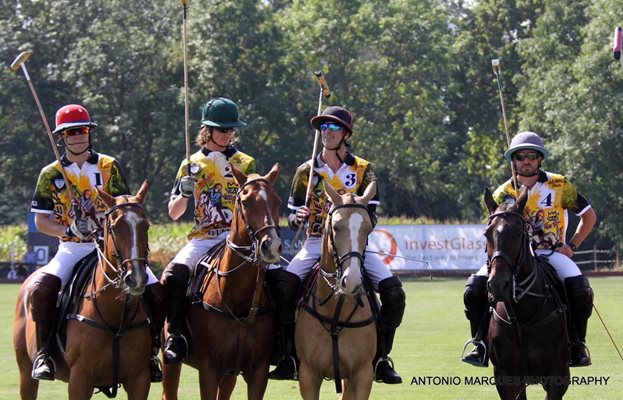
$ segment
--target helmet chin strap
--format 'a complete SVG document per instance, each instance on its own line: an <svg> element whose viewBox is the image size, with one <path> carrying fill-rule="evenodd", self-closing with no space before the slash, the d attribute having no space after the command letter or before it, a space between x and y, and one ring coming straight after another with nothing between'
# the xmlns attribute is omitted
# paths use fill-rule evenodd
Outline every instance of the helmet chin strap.
<svg viewBox="0 0 623 400"><path fill-rule="evenodd" d="M86 152L91 152L92 145L91 142L91 138L89 134L89 146L84 150L79 152L75 152L70 149L70 147L66 145L65 139L61 139L60 138L56 145L64 144L65 149L72 154L72 155L77 156L84 154Z"/></svg>

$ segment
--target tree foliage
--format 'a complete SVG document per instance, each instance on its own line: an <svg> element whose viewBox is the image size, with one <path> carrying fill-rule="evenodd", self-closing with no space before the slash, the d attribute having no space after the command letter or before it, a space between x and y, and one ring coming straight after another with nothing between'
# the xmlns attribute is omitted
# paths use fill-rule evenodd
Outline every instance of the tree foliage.
<svg viewBox="0 0 623 400"><path fill-rule="evenodd" d="M613 0L583 0L571 3L560 0L327 0L198 0L191 1L188 15L191 135L199 127L202 104L214 96L226 96L235 100L248 127L240 131L240 148L257 158L260 172L266 172L275 161L283 166L277 189L285 199L295 167L310 157L314 134L308 120L318 111L319 90L312 71L323 70L334 94L322 105L339 104L351 109L356 120L351 149L371 162L380 180L381 214L477 221L482 216L481 189L496 186L509 177L509 167L501 155L507 142L491 60L501 58L503 92L510 136L523 129L542 133L553 155L544 167L567 174L595 205L606 236L618 238L623 226L621 189L616 185L622 172L620 91L623 69L612 60L608 49L620 6ZM71 102L84 104L100 124L95 149L119 159L134 189L147 177L153 184L148 206L152 220L165 221L167 197L176 171L184 155L184 120L182 50L182 8L179 2L99 0L22 0L0 3L0 49L8 64L21 50L34 50L27 66L51 125L56 108ZM22 75L5 68L0 73L0 150L2 196L0 200L0 223L23 221L39 170L52 160L52 152L32 97Z"/></svg>

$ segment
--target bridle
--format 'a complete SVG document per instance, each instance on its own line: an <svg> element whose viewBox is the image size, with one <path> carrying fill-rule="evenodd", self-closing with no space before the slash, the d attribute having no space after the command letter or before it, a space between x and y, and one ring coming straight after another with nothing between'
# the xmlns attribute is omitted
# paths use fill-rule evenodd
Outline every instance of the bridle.
<svg viewBox="0 0 623 400"><path fill-rule="evenodd" d="M334 206L328 213L327 232L332 251L331 255L336 267L335 272L328 272L321 268L320 272L327 285L334 291L341 292L341 279L343 272L343 265L348 259L355 258L359 259L362 267L364 265L365 255L365 246L363 252L355 251L348 252L340 256L337 252L337 248L335 244L335 238L333 232L333 216L336 211L346 208L357 209L364 209L367 213L367 206L362 204L352 203ZM331 283L330 279L335 281L335 284Z"/></svg>
<svg viewBox="0 0 623 400"><path fill-rule="evenodd" d="M100 247L96 242L96 248L100 266L103 275L109 283L103 287L98 289L93 295L104 290L111 285L115 288L120 288L123 284L123 279L126 274L126 265L136 261L146 263L149 250L147 246L145 257L139 257L123 259L119 254L116 234L111 222L111 215L115 210L136 209L144 211L143 206L137 203L128 202L128 203L117 204L110 208L105 212L104 243L104 251ZM117 267L114 266L106 256L106 246L110 235L113 245L113 255L117 263ZM109 277L104 267L104 262L115 274L114 278Z"/></svg>
<svg viewBox="0 0 623 400"><path fill-rule="evenodd" d="M514 261L511 258L507 253L502 250L495 250L487 261L487 268L490 273L491 265L496 258L500 258L506 262L510 269L512 274L512 291L513 299L516 303L525 295L529 293L529 291L535 283L537 278L537 270L534 266L534 261L533 257L526 257L527 253L529 256L528 224L523 214L512 210L507 210L494 213L489 216L488 227L491 226L494 219L508 216L518 217L523 225L520 237L521 246L518 254ZM520 263L525 259L531 264L530 274L524 279L517 284L517 277L520 267Z"/></svg>
<svg viewBox="0 0 623 400"><path fill-rule="evenodd" d="M271 217L271 224L266 224L255 231L250 225L242 209L241 194L246 187L252 184L262 182L267 183L267 187L272 188L272 182L265 178L258 178L246 182L241 186L237 192L236 200L236 213L239 213L249 237L252 241L251 246L244 246L238 245L233 242L227 237L226 242L227 246L247 263L252 264L264 264L259 256L258 248L259 250L260 234L263 232L274 228L279 236L279 227L275 225ZM241 265L227 272L230 273L246 264L243 262ZM269 215L271 210L267 210ZM242 252L247 252L250 254L245 254Z"/></svg>

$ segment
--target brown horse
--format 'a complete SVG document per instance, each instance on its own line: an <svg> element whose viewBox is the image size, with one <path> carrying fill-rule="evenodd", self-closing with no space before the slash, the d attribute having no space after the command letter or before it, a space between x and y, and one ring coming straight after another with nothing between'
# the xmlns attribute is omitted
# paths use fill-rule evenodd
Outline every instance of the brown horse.
<svg viewBox="0 0 623 400"><path fill-rule="evenodd" d="M541 384L547 393L546 400L557 400L562 399L569 385L569 345L564 308L561 297L555 289L555 272L549 273L535 258L531 250L527 222L524 216L524 209L528 196L527 190L511 205L504 203L498 208L489 190L485 194L485 202L490 213L486 235L489 272L488 287L489 295L495 302L489 327L490 357L493 364L497 390L502 400L525 400L527 384Z"/></svg>
<svg viewBox="0 0 623 400"><path fill-rule="evenodd" d="M189 315L193 342L188 356L183 361L199 371L201 399L228 399L235 384L236 375L242 374L247 384L248 399L262 399L267 385L269 364L272 347L273 319L264 285L264 279L267 265L279 262L282 249L281 240L278 233L279 209L281 201L273 185L279 173L279 167L276 163L266 176L252 175L247 176L233 168L234 175L240 186L235 203L231 231L221 252L209 265L201 286L202 300L192 304ZM163 399L170 400L177 399L181 364L164 364Z"/></svg>
<svg viewBox="0 0 623 400"><path fill-rule="evenodd" d="M97 249L99 260L90 280L87 284L72 318L68 317L66 324L66 344L64 349L57 349L52 353L56 366L56 378L68 382L68 399L73 400L91 399L95 387L111 388L116 395L117 383L123 384L129 399L147 399L150 387L149 365L151 341L146 311L140 296L144 291L147 278L146 267L148 248L147 232L149 224L142 206L149 187L145 181L136 196L121 196L114 198L102 191L98 195L107 205L103 250ZM37 354L35 335L35 325L30 315L29 296L31 285L40 270L29 276L20 289L17 301L14 326L14 344L20 377L20 395L23 400L37 399L39 381L31 378L32 363Z"/></svg>
<svg viewBox="0 0 623 400"><path fill-rule="evenodd" d="M295 341L297 353L300 359L299 379L301 396L305 399L319 399L320 387L324 378L334 379L338 394L344 389L341 399L367 399L371 392L373 373L373 360L376 350L376 329L368 297L364 288L362 267L368 236L373 229L367 209L367 204L377 191L375 180L366 189L362 198L353 194L339 195L329 184L324 187L333 205L325 224L319 273L311 290L298 314L295 330Z"/></svg>

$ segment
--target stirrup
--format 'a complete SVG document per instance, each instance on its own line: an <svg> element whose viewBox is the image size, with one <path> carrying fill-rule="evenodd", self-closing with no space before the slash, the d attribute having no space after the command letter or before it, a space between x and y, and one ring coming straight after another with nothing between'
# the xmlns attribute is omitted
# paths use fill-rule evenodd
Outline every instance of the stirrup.
<svg viewBox="0 0 623 400"><path fill-rule="evenodd" d="M175 364L181 362L188 354L189 347L188 342L184 335L180 334L170 333L167 338L165 343L165 347L163 352L163 356L165 364L169 364L171 363ZM180 340L180 344L183 340L184 348L182 354L175 353L175 359L170 356L166 356L171 352L170 347L176 340Z"/></svg>
<svg viewBox="0 0 623 400"><path fill-rule="evenodd" d="M383 383L391 383L378 378L378 373L377 375L379 365L386 362L390 370L399 378L400 378L400 382L396 381L397 382L390 382L393 383L402 383L402 379L399 374L395 371L395 367L392 358L388 356L384 357L380 357L375 363L373 369L373 381Z"/></svg>
<svg viewBox="0 0 623 400"><path fill-rule="evenodd" d="M48 380L53 381L55 378L55 374L56 366L53 358L43 353L39 353L33 361L33 366L31 376L33 379L44 380ZM42 367L42 366L46 366L49 371L42 373L36 373L36 370Z"/></svg>
<svg viewBox="0 0 623 400"><path fill-rule="evenodd" d="M152 355L150 359L149 367L150 371L150 379L152 383L157 383L163 381L163 372L162 363L160 359L156 356Z"/></svg>
<svg viewBox="0 0 623 400"><path fill-rule="evenodd" d="M488 367L488 356L487 345L483 340L479 340L474 338L471 338L466 341L461 356L461 361L468 363L468 364L480 367ZM467 348L470 344L474 345L476 349L481 348L483 349L483 356L481 362L477 364L477 363L472 362L466 358L465 353Z"/></svg>
<svg viewBox="0 0 623 400"><path fill-rule="evenodd" d="M569 353L570 358L569 365L571 367L581 367L590 366L592 363L591 358L590 351L588 347L585 342L579 341L577 342L572 344L570 350L570 355ZM587 357L587 363L582 363L574 364L573 361L573 356L572 351L573 347L581 347L586 351Z"/></svg>

